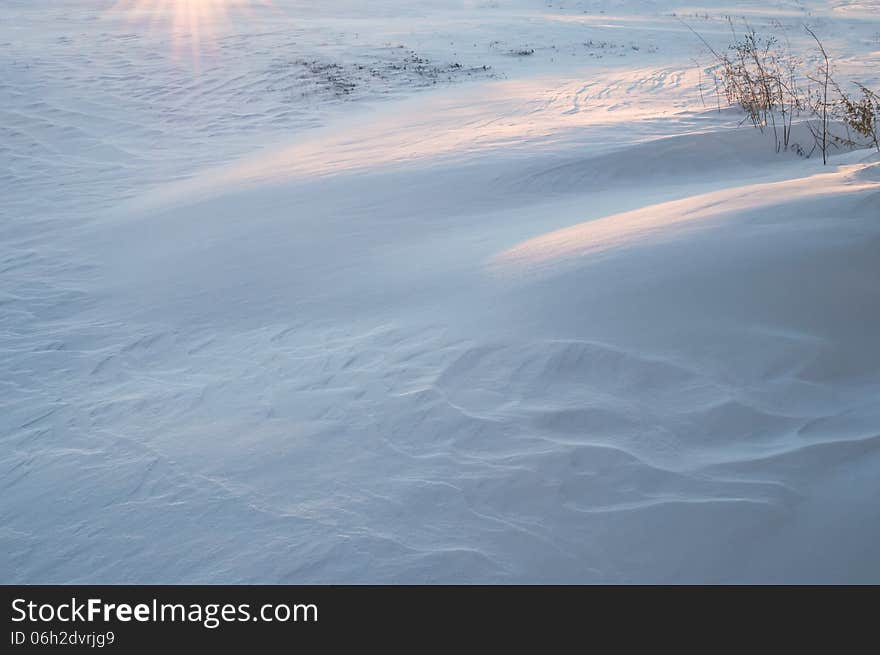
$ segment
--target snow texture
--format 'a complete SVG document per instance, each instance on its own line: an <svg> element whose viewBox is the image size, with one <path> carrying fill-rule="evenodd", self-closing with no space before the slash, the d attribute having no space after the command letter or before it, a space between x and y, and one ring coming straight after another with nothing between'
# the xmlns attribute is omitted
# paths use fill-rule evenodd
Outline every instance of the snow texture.
<svg viewBox="0 0 880 655"><path fill-rule="evenodd" d="M880 161L868 151L835 152L828 164L782 152L731 109L717 110L704 72L709 56L683 20L721 49L731 41L729 20L785 36L809 60L808 24L823 38L843 78L880 82L880 2L801 1L677 3L656 0L328 1L309 0L4 0L0 19L0 583L433 583L880 582Z"/></svg>

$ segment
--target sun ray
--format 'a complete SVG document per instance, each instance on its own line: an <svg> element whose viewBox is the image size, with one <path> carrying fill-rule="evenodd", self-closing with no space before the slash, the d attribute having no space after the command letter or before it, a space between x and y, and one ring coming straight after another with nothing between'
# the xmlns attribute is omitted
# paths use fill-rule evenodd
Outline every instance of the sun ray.
<svg viewBox="0 0 880 655"><path fill-rule="evenodd" d="M252 17L256 7L273 8L272 0L117 0L107 12L114 14L124 14L130 22L148 19L151 33L163 28L170 32L174 56L180 59L187 50L194 70L199 71L203 54L214 49L219 36L235 29L236 20L241 17Z"/></svg>

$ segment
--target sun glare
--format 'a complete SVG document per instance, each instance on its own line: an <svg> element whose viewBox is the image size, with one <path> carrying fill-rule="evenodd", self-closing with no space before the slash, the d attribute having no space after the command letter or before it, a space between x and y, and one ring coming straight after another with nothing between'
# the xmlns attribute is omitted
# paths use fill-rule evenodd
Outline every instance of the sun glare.
<svg viewBox="0 0 880 655"><path fill-rule="evenodd" d="M152 30L169 29L175 55L188 54L192 59L193 64L198 67L203 51L213 49L219 36L233 30L237 21L252 18L256 9L260 7L272 7L272 0L117 0L110 11L115 14L123 13L132 21L149 20Z"/></svg>

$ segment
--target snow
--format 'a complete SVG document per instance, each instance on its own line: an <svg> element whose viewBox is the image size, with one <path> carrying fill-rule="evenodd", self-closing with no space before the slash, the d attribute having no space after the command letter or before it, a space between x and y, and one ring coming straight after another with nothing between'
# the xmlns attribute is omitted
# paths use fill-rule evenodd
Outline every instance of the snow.
<svg viewBox="0 0 880 655"><path fill-rule="evenodd" d="M0 6L0 465L0 581L5 583L880 582L880 405L880 220L880 159L868 149L834 153L828 165L782 152L731 109L717 110L699 65L707 54L682 19L721 48L731 39L727 16L744 17L757 29L782 30L806 57L811 41L800 26L807 22L825 41L843 78L880 82L880 2L705 2L693 7L658 1L228 1L172 2L11 0Z"/></svg>

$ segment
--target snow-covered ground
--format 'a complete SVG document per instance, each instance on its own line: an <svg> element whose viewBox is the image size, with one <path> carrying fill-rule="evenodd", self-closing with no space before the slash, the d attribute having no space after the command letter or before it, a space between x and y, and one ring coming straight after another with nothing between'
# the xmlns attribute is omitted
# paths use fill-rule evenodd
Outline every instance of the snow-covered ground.
<svg viewBox="0 0 880 655"><path fill-rule="evenodd" d="M785 36L810 58L806 23L825 40L841 78L880 82L880 1L703 2L536 0L4 0L0 16L0 583L578 582L880 582L880 160L868 150L834 154L829 165L775 149L734 110L718 111L703 72L708 54L682 20L722 49L731 40L729 20Z"/></svg>

